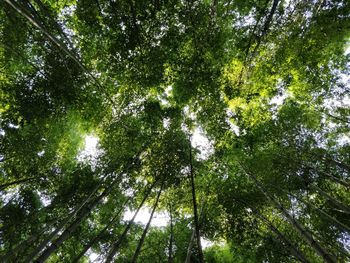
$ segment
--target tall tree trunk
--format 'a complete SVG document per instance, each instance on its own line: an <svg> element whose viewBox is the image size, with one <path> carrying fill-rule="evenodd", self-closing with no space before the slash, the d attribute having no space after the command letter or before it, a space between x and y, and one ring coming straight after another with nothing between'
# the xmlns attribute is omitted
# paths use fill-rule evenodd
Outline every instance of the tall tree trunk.
<svg viewBox="0 0 350 263"><path fill-rule="evenodd" d="M15 2L11 0L5 0L5 2L9 4L11 6L19 13L26 18L29 22L43 33L47 38L64 51L68 56L72 59L82 68L84 72L87 71L85 67L81 63L64 45L64 44L44 28L42 24L34 18L33 18L31 14L21 6L19 5Z"/></svg>
<svg viewBox="0 0 350 263"><path fill-rule="evenodd" d="M168 255L168 263L173 263L173 232L173 215L172 206L170 203L169 207L170 221L170 236L169 240Z"/></svg>
<svg viewBox="0 0 350 263"><path fill-rule="evenodd" d="M143 244L152 220L153 216L158 204L161 193L163 189L165 176L164 177L164 178L157 196L156 201L154 205L150 216L147 224L143 232L137 247L131 261L132 263L136 263L137 259L139 255Z"/></svg>
<svg viewBox="0 0 350 263"><path fill-rule="evenodd" d="M54 19L50 19L52 20L52 24L56 29L61 36L67 43L71 49L74 49L74 45L73 44L63 30L59 25ZM52 15L50 11L41 0L34 0L34 1L38 6L40 10L44 15L44 16L48 18L52 18ZM40 16L38 16L38 19L42 20ZM31 1L27 0L26 1L30 3L30 2ZM38 12L33 8L35 10L36 14Z"/></svg>
<svg viewBox="0 0 350 263"><path fill-rule="evenodd" d="M185 263L190 263L190 261L192 250L193 245L195 237L195 228L192 232L191 238L187 249L187 253ZM199 220L201 220L203 212L204 206L204 198L202 198L201 203L201 207L200 211Z"/></svg>
<svg viewBox="0 0 350 263"><path fill-rule="evenodd" d="M34 259L48 244L65 226L67 224L79 213L91 199L94 194L95 194L102 184L104 180L103 179L107 177L105 176L101 181L93 190L87 198L73 211L63 220L61 222L55 229L55 230L48 235L36 248L33 252L31 252L26 261L30 261Z"/></svg>
<svg viewBox="0 0 350 263"><path fill-rule="evenodd" d="M116 214L108 223L98 234L98 235L94 237L91 241L86 244L81 252L73 259L72 263L77 263L81 260L79 259L84 256L86 252L90 249L92 245L96 243L103 235L108 228L113 224L123 210L126 204L130 201L131 197L131 195L123 204ZM135 196L134 194L133 197Z"/></svg>
<svg viewBox="0 0 350 263"><path fill-rule="evenodd" d="M242 164L241 166L242 168L248 176L249 177L254 181L256 185L269 201L270 201L280 210L287 220L294 228L305 241L314 249L316 253L322 257L325 262L330 263L336 263L336 259L323 247L313 238L309 231L304 228L297 220L288 213L281 203L274 198L269 194L268 194L263 186L262 186L254 175L246 171Z"/></svg>
<svg viewBox="0 0 350 263"><path fill-rule="evenodd" d="M328 173L321 171L319 171L319 173L328 178L331 179L336 182L342 185L348 189L350 190L350 184L346 181L336 176L334 176Z"/></svg>
<svg viewBox="0 0 350 263"><path fill-rule="evenodd" d="M74 61L76 62L78 66L82 69L82 71L86 73L101 90L103 91L103 87L102 86L99 82L87 69L82 63L81 61L74 56L70 50L65 46L63 42L58 39L54 36L48 31L37 21L21 6L19 5L15 2L11 0L3 0L7 3L12 7L20 14L26 18L32 25L38 29L53 43L58 47L69 57ZM113 103L113 101L109 98L110 102Z"/></svg>
<svg viewBox="0 0 350 263"><path fill-rule="evenodd" d="M34 259L48 244L57 234L57 233L63 229L65 225L77 215L80 210L84 208L87 203L91 200L93 196L106 180L108 177L113 176L113 173L108 173L102 178L100 183L96 186L88 197L71 213L69 215L65 220L63 220L57 228L42 242L39 245L28 257L26 261L30 261ZM124 168L122 172L120 172L116 178L114 178L110 184L99 197L95 198L95 202L93 204L93 208L84 210L87 216L90 212L98 203L104 196L108 195L115 183L119 182L119 179L124 173L130 169L134 162L142 152L143 148L137 155L130 160ZM70 227L74 228L73 227L74 221L67 229ZM60 237L56 240L60 239Z"/></svg>
<svg viewBox="0 0 350 263"><path fill-rule="evenodd" d="M341 117L333 115L325 111L323 113L329 117L330 117L339 121L343 123L348 124L350 123L350 120L349 119L345 119Z"/></svg>
<svg viewBox="0 0 350 263"><path fill-rule="evenodd" d="M21 250L23 250L25 246L27 246L33 242L44 233L46 229L44 229L38 233L31 235L30 237L23 241L14 248L6 253L6 254L0 257L0 262L17 262L19 258L21 258L19 254Z"/></svg>
<svg viewBox="0 0 350 263"><path fill-rule="evenodd" d="M347 172L350 172L350 166L347 164L343 163L339 161L334 160L331 158L325 158L326 161L334 164L344 169L345 170L347 170Z"/></svg>
<svg viewBox="0 0 350 263"><path fill-rule="evenodd" d="M330 157L326 156L322 154L316 153L310 154L315 157L321 161L328 163L330 165L335 165L347 171L348 172L350 172L350 167L349 165L333 159Z"/></svg>
<svg viewBox="0 0 350 263"><path fill-rule="evenodd" d="M320 174L329 179L334 181L335 182L340 184L349 189L350 189L350 184L343 179L336 176L335 176L323 171L320 171L313 167L308 165L305 166L310 169L315 171L315 172Z"/></svg>
<svg viewBox="0 0 350 263"><path fill-rule="evenodd" d="M338 220L327 213L323 211L323 210L308 202L304 201L301 202L303 202L307 205L310 206L320 214L321 214L325 217L329 219L329 220L334 222L344 230L350 233L350 227L347 226L339 221Z"/></svg>
<svg viewBox="0 0 350 263"><path fill-rule="evenodd" d="M251 208L251 209L255 215L256 215L268 225L269 227L287 247L291 254L292 255L298 260L301 262L305 263L309 263L309 262L300 250L283 234L264 216L259 212L256 210ZM240 201L243 203L244 203L247 205L245 202Z"/></svg>
<svg viewBox="0 0 350 263"><path fill-rule="evenodd" d="M70 224L56 240L52 242L50 246L45 250L35 262L45 262L48 257L68 238L71 236L71 235L85 218L89 215L95 206L106 196L110 193L113 188L114 185L122 174L121 172L119 175L104 192L89 204L85 208L80 215L78 215L76 219Z"/></svg>
<svg viewBox="0 0 350 263"><path fill-rule="evenodd" d="M5 183L0 185L0 190L3 190L10 186L14 185L18 185L18 184L26 182L37 179L38 179L42 178L40 177L35 176L33 177L24 178L9 182L10 183Z"/></svg>
<svg viewBox="0 0 350 263"><path fill-rule="evenodd" d="M191 187L193 206L194 218L195 224L195 228L197 240L197 244L199 255L199 263L203 263L204 261L200 237L200 228L199 224L197 207L196 196L194 178L193 164L192 155L192 150L191 141L189 137L189 141L190 161L190 171Z"/></svg>
<svg viewBox="0 0 350 263"><path fill-rule="evenodd" d="M310 207L317 212L325 217L326 217L331 221L332 221L342 228L342 229L348 231L350 234L350 228L339 221L338 220L322 210L313 204L301 198L294 194L293 194L275 186L276 185L269 184L269 186L278 190L286 193L286 194L291 196L295 198L299 201Z"/></svg>
<svg viewBox="0 0 350 263"><path fill-rule="evenodd" d="M268 219L261 215L260 216L258 215L261 219L267 223L269 227L287 247L291 254L292 255L298 260L303 263L309 263L309 262L299 249L293 244L292 244L290 240L275 227Z"/></svg>
<svg viewBox="0 0 350 263"><path fill-rule="evenodd" d="M132 218L127 225L124 230L122 234L119 238L111 247L106 258L105 263L108 263L112 261L121 244L132 225L136 217L150 193L154 186L157 181L155 181L150 187L147 191L143 199L137 209Z"/></svg>
<svg viewBox="0 0 350 263"><path fill-rule="evenodd" d="M192 232L191 238L189 244L187 248L187 253L185 263L190 263L191 253L192 255L192 249L196 234L195 236L195 228Z"/></svg>
<svg viewBox="0 0 350 263"><path fill-rule="evenodd" d="M264 27L261 34L258 38L257 43L252 53L253 53L253 57L254 55L258 49L260 45L262 40L266 34L269 29L272 19L277 9L278 4L280 0L274 0L269 14L264 25Z"/></svg>
<svg viewBox="0 0 350 263"><path fill-rule="evenodd" d="M329 200L335 205L339 208L343 210L344 213L350 214L350 207L349 207L341 202L337 200L321 189L317 186L316 185L312 185L311 188L315 189L316 191Z"/></svg>

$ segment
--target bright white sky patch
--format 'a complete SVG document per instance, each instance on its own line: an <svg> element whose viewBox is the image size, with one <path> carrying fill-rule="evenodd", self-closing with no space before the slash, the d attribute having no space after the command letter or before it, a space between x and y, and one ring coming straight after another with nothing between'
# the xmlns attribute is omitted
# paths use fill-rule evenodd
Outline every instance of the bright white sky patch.
<svg viewBox="0 0 350 263"><path fill-rule="evenodd" d="M234 116L233 112L229 109L226 110L226 116L227 114L226 120L225 118L227 124L230 126L230 130L233 131L238 137L240 134L240 130L239 126L237 126L234 122L233 116Z"/></svg>
<svg viewBox="0 0 350 263"><path fill-rule="evenodd" d="M349 44L346 48L344 54L346 55L350 54L350 42Z"/></svg>
<svg viewBox="0 0 350 263"><path fill-rule="evenodd" d="M169 106L170 105L169 100L169 99L172 95L172 88L173 90L172 86L168 86L164 91L164 93L162 95L158 96L159 102L160 100L161 105L165 106Z"/></svg>
<svg viewBox="0 0 350 263"><path fill-rule="evenodd" d="M169 217L166 213L162 212L155 212L151 222L151 226L160 227L164 227L168 224L169 220ZM139 212L135 219L135 223L140 223L138 224L146 225L147 224L150 217L151 212L151 208L142 208ZM135 212L128 209L125 213L124 212L123 219L124 221L131 220Z"/></svg>
<svg viewBox="0 0 350 263"><path fill-rule="evenodd" d="M225 241L211 241L205 238L201 237L201 244L203 249L205 249L215 245L221 246L225 246Z"/></svg>
<svg viewBox="0 0 350 263"><path fill-rule="evenodd" d="M274 105L278 106L282 105L284 101L288 96L288 94L286 93L282 93L284 94L279 94L275 96L271 99L270 104L274 104Z"/></svg>
<svg viewBox="0 0 350 263"><path fill-rule="evenodd" d="M84 148L83 149L78 155L78 160L82 162L85 161L87 161L91 163L91 164L95 164L97 157L100 155L100 151L98 147L98 143L99 141L98 137L97 137L93 135L87 135L85 138Z"/></svg>
<svg viewBox="0 0 350 263"><path fill-rule="evenodd" d="M215 244L211 241L202 237L201 238L201 244L203 249L205 249Z"/></svg>
<svg viewBox="0 0 350 263"><path fill-rule="evenodd" d="M102 260L99 260L99 257L101 257L97 254L93 252L92 252L88 253L88 255L91 263L92 262L96 263L98 262L102 262ZM91 252L91 249L90 250Z"/></svg>
<svg viewBox="0 0 350 263"><path fill-rule="evenodd" d="M92 154L94 154L97 150L98 138L91 135L89 135L85 137L85 149L84 149L87 153Z"/></svg>
<svg viewBox="0 0 350 263"><path fill-rule="evenodd" d="M207 159L212 153L213 155L214 149L213 145L206 136L201 128L196 128L193 133L191 138L191 142L192 146L200 150L199 158L202 159Z"/></svg>

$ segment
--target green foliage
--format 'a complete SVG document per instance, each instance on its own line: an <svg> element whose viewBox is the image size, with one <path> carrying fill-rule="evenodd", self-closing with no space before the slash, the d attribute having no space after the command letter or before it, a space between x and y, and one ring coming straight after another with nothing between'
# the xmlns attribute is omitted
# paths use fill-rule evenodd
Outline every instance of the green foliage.
<svg viewBox="0 0 350 263"><path fill-rule="evenodd" d="M341 0L328 1L204 0L185 1L107 0L62 1L46 0L7 0L0 3L0 262L7 262L89 262L96 254L100 260L108 259L114 243L118 245L113 262L130 262L138 245L142 243L137 262L185 262L188 256L191 262L200 262L200 248L191 237L197 223L202 237L211 242L204 250L205 262L349 262L350 219L349 82L350 2ZM143 207L151 208L161 187L161 193L155 216L166 214L167 226L151 225L143 240L144 223L125 219L126 211L133 214L143 202ZM192 192L196 191L199 220L194 222ZM92 135L97 145L86 145ZM194 190L190 185L194 174Z"/></svg>

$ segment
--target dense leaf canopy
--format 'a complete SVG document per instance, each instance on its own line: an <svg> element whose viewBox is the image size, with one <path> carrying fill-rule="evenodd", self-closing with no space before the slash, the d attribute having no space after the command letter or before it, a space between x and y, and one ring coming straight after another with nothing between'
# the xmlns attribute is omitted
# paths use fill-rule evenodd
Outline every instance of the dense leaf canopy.
<svg viewBox="0 0 350 263"><path fill-rule="evenodd" d="M285 262L350 262L350 257L350 25L350 1L341 0L73 0L3 0L0 6L0 262L9 262Z"/></svg>

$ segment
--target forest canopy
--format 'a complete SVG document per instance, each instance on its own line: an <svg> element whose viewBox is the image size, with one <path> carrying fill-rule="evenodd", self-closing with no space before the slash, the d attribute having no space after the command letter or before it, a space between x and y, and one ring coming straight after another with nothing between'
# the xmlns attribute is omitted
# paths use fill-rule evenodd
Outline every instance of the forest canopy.
<svg viewBox="0 0 350 263"><path fill-rule="evenodd" d="M350 0L19 0L5 0L0 2L0 262L170 262L246 263L253 262L350 262Z"/></svg>

